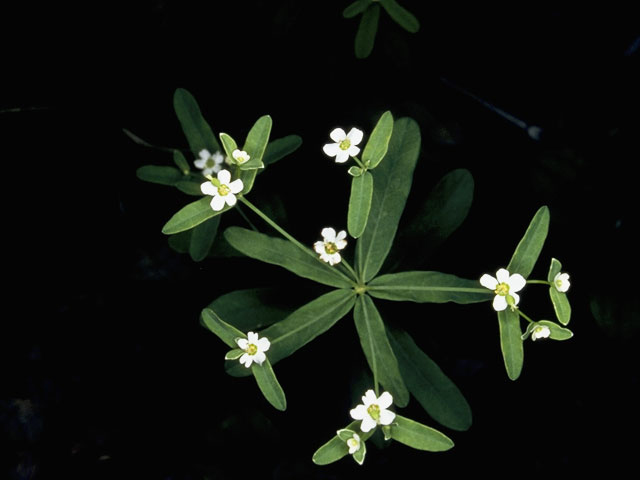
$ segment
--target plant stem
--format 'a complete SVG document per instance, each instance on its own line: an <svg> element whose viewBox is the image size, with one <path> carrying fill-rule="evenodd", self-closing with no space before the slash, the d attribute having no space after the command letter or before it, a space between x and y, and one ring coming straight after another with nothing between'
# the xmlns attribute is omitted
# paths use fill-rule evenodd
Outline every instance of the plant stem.
<svg viewBox="0 0 640 480"><path fill-rule="evenodd" d="M358 165L363 171L363 174L367 169L367 167L360 161L358 157L352 157L356 162Z"/></svg>
<svg viewBox="0 0 640 480"><path fill-rule="evenodd" d="M550 286L552 285L551 282L546 281L542 280L527 280L526 283L529 284L541 284Z"/></svg>
<svg viewBox="0 0 640 480"><path fill-rule="evenodd" d="M525 314L519 309L517 309L517 311L519 314L521 316L530 323L537 323Z"/></svg>
<svg viewBox="0 0 640 480"><path fill-rule="evenodd" d="M245 220L252 230L258 232L258 230L255 226L250 220L240 207L240 205L236 205L236 208L241 217Z"/></svg>

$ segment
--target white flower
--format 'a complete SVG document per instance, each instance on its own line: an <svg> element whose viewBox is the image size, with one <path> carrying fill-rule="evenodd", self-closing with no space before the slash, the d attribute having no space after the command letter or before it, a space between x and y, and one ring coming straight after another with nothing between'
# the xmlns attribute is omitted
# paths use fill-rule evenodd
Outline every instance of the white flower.
<svg viewBox="0 0 640 480"><path fill-rule="evenodd" d="M507 269L502 268L497 271L495 278L487 274L483 275L480 280L481 285L493 291L496 295L493 301L493 308L497 311L504 311L509 304L513 309L519 302L520 298L517 292L524 288L526 281L521 275L516 273L511 276Z"/></svg>
<svg viewBox="0 0 640 480"><path fill-rule="evenodd" d="M237 179L231 182L231 173L227 170L221 170L217 175L217 182L220 185L216 185L213 180L206 182L201 185L201 190L203 194L212 195L211 208L215 211L220 211L224 207L225 203L230 206L234 206L237 200L235 194L241 192L244 187L241 179Z"/></svg>
<svg viewBox="0 0 640 480"><path fill-rule="evenodd" d="M330 134L330 138L336 143L324 144L323 149L324 153L335 158L336 163L343 163L347 161L350 156L355 156L359 154L360 148L356 146L363 140L363 132L355 127L351 129L347 135L342 128L335 128Z"/></svg>
<svg viewBox="0 0 640 480"><path fill-rule="evenodd" d="M266 358L265 352L270 349L270 341L265 337L259 338L257 333L252 332L248 332L247 338L239 338L235 340L240 349L244 350L245 352L239 359L240 363L244 365L246 368L250 367L252 362L256 362L258 365L262 365Z"/></svg>
<svg viewBox="0 0 640 480"><path fill-rule="evenodd" d="M355 432L352 437L347 440L346 443L349 448L349 454L353 454L360 449L361 445L361 441L359 435Z"/></svg>
<svg viewBox="0 0 640 480"><path fill-rule="evenodd" d="M247 154L247 152L239 150L240 149L235 149L232 153L232 155L233 159L238 163L236 164L241 164L245 163L250 160L250 155Z"/></svg>
<svg viewBox="0 0 640 480"><path fill-rule="evenodd" d="M351 417L356 420L362 420L360 428L365 433L370 431L378 425L390 425L395 418L395 413L386 409L392 405L393 401L392 395L388 392L384 392L377 398L374 391L369 389L362 398L363 403L350 411Z"/></svg>
<svg viewBox="0 0 640 480"><path fill-rule="evenodd" d="M323 237L323 241L318 241L314 243L314 250L319 254L321 259L331 265L335 265L341 261L341 257L338 252L346 247L347 241L345 240L347 233L343 230L337 233L333 228L329 227L322 229L321 233Z"/></svg>
<svg viewBox="0 0 640 480"><path fill-rule="evenodd" d="M554 278L553 284L558 291L563 293L567 292L570 286L569 278L569 274L559 272Z"/></svg>
<svg viewBox="0 0 640 480"><path fill-rule="evenodd" d="M198 168L202 170L202 174L205 176L210 175L213 173L217 173L221 170L224 160L224 156L220 152L216 152L212 155L207 149L203 149L198 153L200 158L194 161L194 165Z"/></svg>
<svg viewBox="0 0 640 480"><path fill-rule="evenodd" d="M531 336L532 341L535 341L540 338L547 338L549 337L551 332L549 327L545 325L539 325L535 327L534 326Z"/></svg>

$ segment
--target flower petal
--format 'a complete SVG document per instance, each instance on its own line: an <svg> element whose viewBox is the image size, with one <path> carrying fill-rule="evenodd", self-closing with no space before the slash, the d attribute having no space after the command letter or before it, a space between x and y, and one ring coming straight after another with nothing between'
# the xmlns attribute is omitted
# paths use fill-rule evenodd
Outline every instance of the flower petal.
<svg viewBox="0 0 640 480"><path fill-rule="evenodd" d="M333 157L335 157L341 150L338 143L333 143L331 144L326 144L323 146L323 150L326 155Z"/></svg>
<svg viewBox="0 0 640 480"><path fill-rule="evenodd" d="M265 360L266 360L266 356L264 352L261 352L259 351L253 355L253 361L257 363L258 365L262 365Z"/></svg>
<svg viewBox="0 0 640 480"><path fill-rule="evenodd" d="M346 162L349 158L349 152L344 150L340 149L339 150L336 156L335 161L337 163L342 163Z"/></svg>
<svg viewBox="0 0 640 480"><path fill-rule="evenodd" d="M357 145L362 141L363 137L363 132L357 128L356 129L355 127L351 129L347 135L347 137L350 141L352 145Z"/></svg>
<svg viewBox="0 0 640 480"><path fill-rule="evenodd" d="M201 184L200 188L203 194L210 195L217 195L218 191L217 187L210 182L212 181L208 181Z"/></svg>
<svg viewBox="0 0 640 480"><path fill-rule="evenodd" d="M329 135L331 139L335 142L340 142L347 138L347 134L345 132L342 128L334 128Z"/></svg>
<svg viewBox="0 0 640 480"><path fill-rule="evenodd" d="M498 280L490 275L486 274L484 274L480 279L480 281L481 285L491 290L495 290L496 289L498 284Z"/></svg>
<svg viewBox="0 0 640 480"><path fill-rule="evenodd" d="M353 409L350 410L350 415L353 419L357 420L361 420L368 416L368 414L364 405L359 405Z"/></svg>
<svg viewBox="0 0 640 480"><path fill-rule="evenodd" d="M215 195L212 199L210 204L212 209L215 211L219 211L223 209L224 208L225 202L224 197L223 197L219 195Z"/></svg>
<svg viewBox="0 0 640 480"><path fill-rule="evenodd" d="M341 257L339 253L334 253L332 254L328 254L328 261L332 266L338 263L340 263L341 259Z"/></svg>
<svg viewBox="0 0 640 480"><path fill-rule="evenodd" d="M382 425L389 425L394 421L396 414L393 412L389 410L381 410L380 412L379 423Z"/></svg>
<svg viewBox="0 0 640 480"><path fill-rule="evenodd" d="M257 345L260 351L264 352L269 350L270 346L270 341L265 337L258 339Z"/></svg>
<svg viewBox="0 0 640 480"><path fill-rule="evenodd" d="M252 362L252 356L246 353L242 355L239 360L241 364L242 364L247 368L249 368Z"/></svg>
<svg viewBox="0 0 640 480"><path fill-rule="evenodd" d="M236 194L241 192L244 186L242 181L241 179L237 179L229 183L229 188L231 192L231 193Z"/></svg>
<svg viewBox="0 0 640 480"><path fill-rule="evenodd" d="M493 307L495 311L502 311L506 309L507 307L507 302L505 296L500 295L496 295L494 298L493 303Z"/></svg>
<svg viewBox="0 0 640 480"><path fill-rule="evenodd" d="M524 277L521 275L517 273L513 274L513 276L512 274L507 282L508 283L510 288L509 292L516 292L521 290L526 285L526 281Z"/></svg>
<svg viewBox="0 0 640 480"><path fill-rule="evenodd" d="M507 269L502 268L497 271L496 276L498 283L507 283L509 279L510 275Z"/></svg>
<svg viewBox="0 0 640 480"><path fill-rule="evenodd" d="M344 249L347 245L347 241L345 240L336 240L334 243L337 249L338 248L340 250Z"/></svg>
<svg viewBox="0 0 640 480"><path fill-rule="evenodd" d="M197 167L195 168L204 169L206 165L206 159L198 159L194 161L194 165Z"/></svg>
<svg viewBox="0 0 640 480"><path fill-rule="evenodd" d="M229 171L225 169L219 172L217 176L218 180L223 184L224 184L228 185L230 181L231 177L231 175Z"/></svg>
<svg viewBox="0 0 640 480"><path fill-rule="evenodd" d="M225 201L229 206L233 206L236 204L237 200L236 196L232 193L230 193L223 197Z"/></svg>
<svg viewBox="0 0 640 480"><path fill-rule="evenodd" d="M247 335L248 342L252 344L256 344L258 341L258 340L259 337L257 333L250 331Z"/></svg>
<svg viewBox="0 0 640 480"><path fill-rule="evenodd" d="M199 153L199 156L201 160L205 161L211 156L210 152L206 149L202 149Z"/></svg>
<svg viewBox="0 0 640 480"><path fill-rule="evenodd" d="M236 342L240 349L246 350L248 346L249 341L245 338L240 338L236 339Z"/></svg>
<svg viewBox="0 0 640 480"><path fill-rule="evenodd" d="M381 409L385 409L392 405L393 401L393 397L390 393L385 391L380 396L377 400L377 404Z"/></svg>
<svg viewBox="0 0 640 480"><path fill-rule="evenodd" d="M367 415L362 420L360 428L364 433L368 432L377 426L377 423L371 417Z"/></svg>
<svg viewBox="0 0 640 480"><path fill-rule="evenodd" d="M367 407L371 405L372 404L376 404L378 399L377 398L375 394L374 390L370 389L365 392L365 394L362 398L363 404Z"/></svg>
<svg viewBox="0 0 640 480"><path fill-rule="evenodd" d="M347 151L348 155L353 156L357 156L360 152L360 148L353 145L349 147L349 148Z"/></svg>
<svg viewBox="0 0 640 480"><path fill-rule="evenodd" d="M346 238L347 234L348 233L344 230L340 230L342 231L338 232L335 238L336 241L344 240Z"/></svg>
<svg viewBox="0 0 640 480"><path fill-rule="evenodd" d="M323 241L316 241L313 245L314 249L318 254L322 254L325 252L324 247L325 245Z"/></svg>
<svg viewBox="0 0 640 480"><path fill-rule="evenodd" d="M321 235L322 235L325 242L334 242L336 235L335 229L331 228L332 227L322 228Z"/></svg>

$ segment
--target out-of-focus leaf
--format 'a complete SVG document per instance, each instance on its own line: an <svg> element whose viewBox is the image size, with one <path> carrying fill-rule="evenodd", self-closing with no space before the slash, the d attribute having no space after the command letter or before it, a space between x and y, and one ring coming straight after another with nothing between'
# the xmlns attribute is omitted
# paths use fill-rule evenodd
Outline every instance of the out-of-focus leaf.
<svg viewBox="0 0 640 480"><path fill-rule="evenodd" d="M176 149L173 152L173 159L175 164L182 173L184 175L188 175L190 172L190 167L182 152Z"/></svg>
<svg viewBox="0 0 640 480"><path fill-rule="evenodd" d="M201 150L206 149L211 153L222 150L211 128L202 115L201 111L195 99L191 93L184 89L178 88L174 94L174 107L175 111L192 152L197 156Z"/></svg>
<svg viewBox="0 0 640 480"><path fill-rule="evenodd" d="M174 186L177 182L183 178L182 174L177 168L169 166L160 166L148 165L140 167L136 170L136 174L139 179L147 182L170 186Z"/></svg>
<svg viewBox="0 0 640 480"><path fill-rule="evenodd" d="M397 3L397 0L380 0L380 3L394 21L404 29L411 33L418 33L420 26L418 19L413 14Z"/></svg>
<svg viewBox="0 0 640 480"><path fill-rule="evenodd" d="M217 233L220 221L220 216L216 216L205 221L194 227L191 235L189 251L192 260L197 261L201 261L207 257Z"/></svg>
<svg viewBox="0 0 640 480"><path fill-rule="evenodd" d="M372 5L364 11L359 24L355 39L355 54L357 58L362 59L368 57L373 49L379 21L380 9L379 5Z"/></svg>
<svg viewBox="0 0 640 480"><path fill-rule="evenodd" d="M262 160L265 165L270 165L275 163L296 150L302 145L302 138L297 135L287 135L289 136L282 137L269 142L266 149Z"/></svg>
<svg viewBox="0 0 640 480"><path fill-rule="evenodd" d="M358 15L366 10L368 6L372 3L372 0L356 0L351 4L344 9L343 14L343 18L352 18Z"/></svg>

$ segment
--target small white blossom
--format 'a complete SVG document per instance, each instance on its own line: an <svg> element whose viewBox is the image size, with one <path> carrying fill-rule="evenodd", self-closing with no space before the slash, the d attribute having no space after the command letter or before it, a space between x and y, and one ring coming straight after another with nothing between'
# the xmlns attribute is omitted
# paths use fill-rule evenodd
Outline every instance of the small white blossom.
<svg viewBox="0 0 640 480"><path fill-rule="evenodd" d="M333 228L329 227L322 229L321 233L323 237L323 241L318 241L314 243L314 250L319 254L321 259L333 266L341 261L341 257L339 251L345 248L348 242L345 239L347 235L346 231L343 230L337 233Z"/></svg>
<svg viewBox="0 0 640 480"><path fill-rule="evenodd" d="M239 338L235 340L239 348L245 352L239 359L240 363L244 365L247 369L250 367L252 362L256 362L258 365L262 365L266 358L265 352L270 349L270 341L265 337L259 338L258 334L253 332L248 332L247 338Z"/></svg>
<svg viewBox="0 0 640 480"><path fill-rule="evenodd" d="M493 291L496 295L493 301L493 308L497 311L504 311L509 304L513 309L519 303L520 297L516 292L520 291L526 284L526 280L519 274L510 275L507 269L502 268L497 271L495 278L485 273L480 279L481 285Z"/></svg>
<svg viewBox="0 0 640 480"><path fill-rule="evenodd" d="M347 135L342 128L335 128L330 134L330 138L336 143L324 144L323 149L324 153L335 158L336 163L343 163L347 161L350 156L356 156L360 153L360 148L356 146L363 140L363 132L356 128L352 128Z"/></svg>
<svg viewBox="0 0 640 480"><path fill-rule="evenodd" d="M547 338L549 337L551 332L549 327L545 325L539 325L535 327L534 327L532 331L531 336L532 341L536 341L538 339L543 338Z"/></svg>
<svg viewBox="0 0 640 480"><path fill-rule="evenodd" d="M224 207L225 203L230 206L235 206L237 199L235 194L236 194L242 191L244 187L241 179L237 179L231 182L231 175L229 171L225 169L218 172L217 176L218 186L212 181L205 182L201 186L201 190L203 194L214 196L213 197L210 204L212 209L215 211L221 211Z"/></svg>
<svg viewBox="0 0 640 480"><path fill-rule="evenodd" d="M378 425L390 425L395 418L395 413L386 409L392 405L393 401L392 395L388 392L384 392L377 398L374 391L369 389L362 398L362 403L350 411L351 417L356 420L362 420L360 428L365 433L370 431Z"/></svg>
<svg viewBox="0 0 640 480"><path fill-rule="evenodd" d="M346 441L347 445L349 448L349 454L353 454L360 449L361 445L361 441L359 435L355 432L352 437Z"/></svg>
<svg viewBox="0 0 640 480"><path fill-rule="evenodd" d="M233 159L238 163L236 164L241 164L245 163L250 160L250 155L247 154L247 152L237 149L235 149L232 153L232 155Z"/></svg>
<svg viewBox="0 0 640 480"><path fill-rule="evenodd" d="M214 173L218 173L221 169L224 161L224 156L220 152L216 152L212 154L206 149L202 149L199 153L200 158L194 161L194 165L198 168L202 170L202 173L205 177Z"/></svg>
<svg viewBox="0 0 640 480"><path fill-rule="evenodd" d="M558 291L563 293L567 292L570 286L569 278L569 274L559 272L554 278L553 284Z"/></svg>

